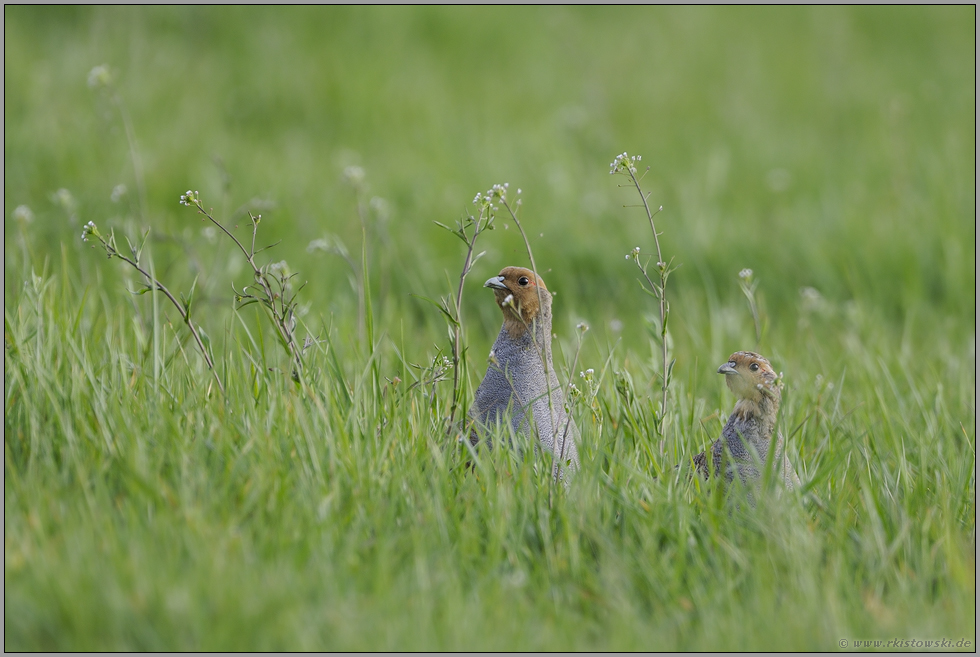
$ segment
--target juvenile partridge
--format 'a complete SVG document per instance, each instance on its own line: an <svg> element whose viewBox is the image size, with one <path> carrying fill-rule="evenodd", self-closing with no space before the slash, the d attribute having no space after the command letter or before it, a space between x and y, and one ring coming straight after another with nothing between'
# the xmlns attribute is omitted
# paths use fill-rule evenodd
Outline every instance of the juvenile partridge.
<svg viewBox="0 0 980 657"><path fill-rule="evenodd" d="M714 442L709 451L696 455L693 460L698 473L707 478L713 473L724 472L726 480L731 482L736 471L743 482L749 483L760 479L760 465L767 462L781 397L780 388L776 381L777 377L768 360L757 353L741 351L732 354L728 362L719 367L718 373L725 375L726 383L738 399L719 439ZM800 486L800 481L785 453L783 437L777 433L776 450L772 463L775 473L789 490ZM726 468L725 460L731 459Z"/></svg>
<svg viewBox="0 0 980 657"><path fill-rule="evenodd" d="M486 281L484 286L492 289L503 314L503 325L491 351L488 370L475 395L475 403L469 414L478 422L477 432L485 432L498 423L509 422L515 434L536 435L542 449L558 458L561 467L556 469L560 476L564 471L577 469L579 462L576 445L579 438L579 431L572 417L566 413L564 395L552 363L552 297L543 280L528 269L519 267L505 267L499 274ZM480 440L479 435L473 434L470 439L475 444Z"/></svg>

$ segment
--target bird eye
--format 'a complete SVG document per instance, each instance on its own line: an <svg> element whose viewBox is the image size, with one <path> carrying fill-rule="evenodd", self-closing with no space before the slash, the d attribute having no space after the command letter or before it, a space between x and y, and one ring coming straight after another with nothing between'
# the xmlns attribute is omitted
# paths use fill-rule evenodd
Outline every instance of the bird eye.
<svg viewBox="0 0 980 657"><path fill-rule="evenodd" d="M525 276L521 276L518 280L519 285L523 286L527 286L529 283L529 278Z"/></svg>
<svg viewBox="0 0 980 657"><path fill-rule="evenodd" d="M750 366L750 370L755 371L756 371L759 369L759 365L756 363L752 363Z"/></svg>

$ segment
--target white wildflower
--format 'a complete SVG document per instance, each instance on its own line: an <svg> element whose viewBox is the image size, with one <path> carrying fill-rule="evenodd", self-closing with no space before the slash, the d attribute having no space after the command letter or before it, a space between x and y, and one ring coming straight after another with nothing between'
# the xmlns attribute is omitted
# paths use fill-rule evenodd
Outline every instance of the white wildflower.
<svg viewBox="0 0 980 657"><path fill-rule="evenodd" d="M289 272L288 266L285 260L283 260L278 262L269 264L268 267L268 272L271 274L278 274L281 276L288 276Z"/></svg>
<svg viewBox="0 0 980 657"><path fill-rule="evenodd" d="M180 204L185 206L198 205L200 202L199 195L198 191L187 190L180 198Z"/></svg>
<svg viewBox="0 0 980 657"><path fill-rule="evenodd" d="M34 219L34 215L31 209L26 205L20 205L15 208L12 215L15 220L24 224L31 223Z"/></svg>
<svg viewBox="0 0 980 657"><path fill-rule="evenodd" d="M318 238L311 241L306 248L306 251L311 253L318 250L329 251L331 247L330 241L325 238Z"/></svg>
<svg viewBox="0 0 980 657"><path fill-rule="evenodd" d="M93 221L89 221L88 223L83 226L81 237L82 240L87 242L90 235L94 234L97 236L98 234L96 226Z"/></svg>
<svg viewBox="0 0 980 657"><path fill-rule="evenodd" d="M616 157L610 164L610 174L625 173L636 174L636 163L640 161L643 157L639 156L634 156L630 157L627 152L624 152Z"/></svg>
<svg viewBox="0 0 980 657"><path fill-rule="evenodd" d="M390 213L389 205L387 201L383 198L376 196L371 198L369 205L375 213L379 220L383 221L387 219Z"/></svg>
<svg viewBox="0 0 980 657"><path fill-rule="evenodd" d="M70 214L74 212L77 204L73 196L69 190L64 188L59 188L51 197L52 201Z"/></svg>
<svg viewBox="0 0 980 657"><path fill-rule="evenodd" d="M353 165L345 168L343 172L343 177L350 185L357 187L363 184L365 177L365 170L359 166Z"/></svg>
<svg viewBox="0 0 980 657"><path fill-rule="evenodd" d="M112 81L112 75L107 65L100 65L91 69L88 75L88 86L93 89L108 86Z"/></svg>
<svg viewBox="0 0 980 657"><path fill-rule="evenodd" d="M491 189L487 191L485 195L488 201L499 200L506 200L506 193L509 185L507 182L503 184L494 184Z"/></svg>

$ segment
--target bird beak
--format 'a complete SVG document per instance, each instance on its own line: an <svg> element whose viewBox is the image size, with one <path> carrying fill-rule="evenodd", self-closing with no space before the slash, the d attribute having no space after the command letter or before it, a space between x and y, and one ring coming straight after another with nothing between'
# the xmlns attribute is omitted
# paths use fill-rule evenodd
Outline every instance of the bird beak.
<svg viewBox="0 0 980 657"><path fill-rule="evenodd" d="M507 289L503 282L505 280L503 276L498 275L489 279L484 283L484 287L503 290Z"/></svg>
<svg viewBox="0 0 980 657"><path fill-rule="evenodd" d="M717 372L721 374L733 374L737 372L737 371L730 361L724 364L718 368Z"/></svg>

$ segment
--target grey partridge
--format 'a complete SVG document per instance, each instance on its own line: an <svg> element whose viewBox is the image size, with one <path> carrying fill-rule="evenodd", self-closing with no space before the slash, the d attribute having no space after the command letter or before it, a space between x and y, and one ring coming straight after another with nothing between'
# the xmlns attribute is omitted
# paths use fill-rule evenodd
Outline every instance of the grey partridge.
<svg viewBox="0 0 980 657"><path fill-rule="evenodd" d="M736 472L744 483L756 482L761 476L760 465L767 463L782 393L776 375L767 359L754 352L740 351L732 354L727 362L718 368L718 373L725 375L726 384L737 397L735 406L722 432L722 436L712 444L711 449L692 458L696 471L705 478L723 472L727 481L731 483ZM786 455L782 436L777 431L776 450L772 462L775 473L789 490L800 487L800 480Z"/></svg>
<svg viewBox="0 0 980 657"><path fill-rule="evenodd" d="M560 466L554 470L560 478L566 470L578 469L579 463L576 444L579 439L579 431L573 419L566 411L564 395L552 362L552 297L543 280L528 269L519 267L505 267L499 274L486 281L484 286L493 290L497 303L503 314L503 324L490 353L490 363L484 378L476 392L474 405L469 414L477 421L478 428L470 437L475 445L492 426L509 422L515 435L536 435L541 448L557 458Z"/></svg>

